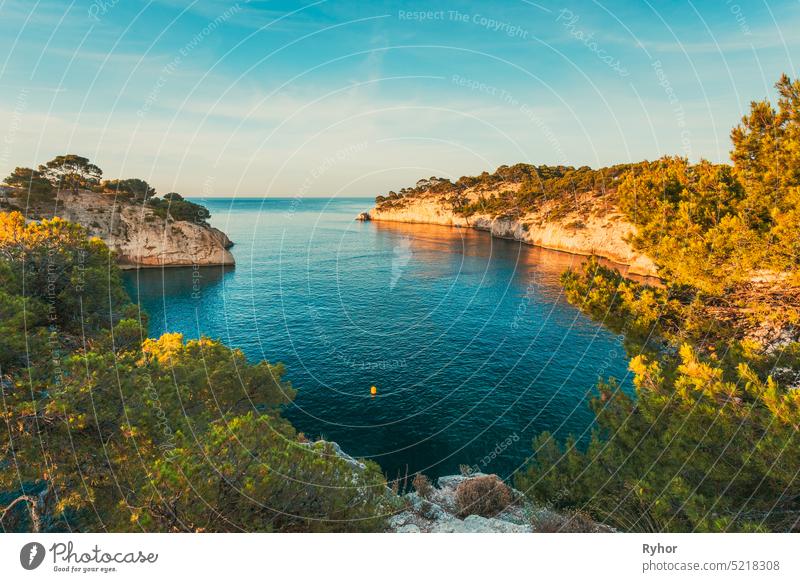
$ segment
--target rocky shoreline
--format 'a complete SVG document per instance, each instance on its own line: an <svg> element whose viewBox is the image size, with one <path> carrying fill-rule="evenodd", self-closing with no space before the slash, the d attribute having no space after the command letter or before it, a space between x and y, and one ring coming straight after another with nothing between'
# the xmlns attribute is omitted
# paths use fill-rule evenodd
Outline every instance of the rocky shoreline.
<svg viewBox="0 0 800 582"><path fill-rule="evenodd" d="M578 255L595 255L627 267L627 272L631 274L657 278L657 267L649 257L634 250L627 241L635 231L635 227L624 219L620 212L588 193L576 201L576 209L555 216L547 201L537 211L514 217L479 214L463 216L453 211L445 196L430 193L404 199L395 203L381 204L358 216L358 220L429 224L476 229L488 232L495 237L515 240L531 245Z"/></svg>
<svg viewBox="0 0 800 582"><path fill-rule="evenodd" d="M402 497L408 508L392 516L389 521L389 531L396 533L531 533L533 529L531 522L536 508L519 492L512 489L514 502L494 517L475 515L459 516L456 499L456 492L459 485L470 479L486 475L478 473L469 476L453 475L440 477L437 481L437 487L433 487L424 497L417 491L408 493Z"/></svg>

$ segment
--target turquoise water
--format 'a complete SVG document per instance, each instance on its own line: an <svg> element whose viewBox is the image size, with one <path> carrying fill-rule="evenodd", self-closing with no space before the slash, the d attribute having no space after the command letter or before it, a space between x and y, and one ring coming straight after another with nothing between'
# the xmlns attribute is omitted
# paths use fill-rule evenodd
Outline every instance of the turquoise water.
<svg viewBox="0 0 800 582"><path fill-rule="evenodd" d="M282 361L299 396L285 413L301 432L337 441L351 454L375 459L390 477L423 470L430 477L456 472L461 463L506 477L530 457L532 437L544 430L587 438L594 419L587 403L599 376L616 376L628 387L627 363L620 339L579 313L564 300L558 281L561 272L582 258L492 238L485 233L437 226L355 222L352 217L371 205L366 199L201 200L212 210L214 225L226 231L235 244L236 269L200 268L151 269L125 273L127 288L151 316L150 334L180 331L188 337L209 336L243 350L251 360Z"/></svg>

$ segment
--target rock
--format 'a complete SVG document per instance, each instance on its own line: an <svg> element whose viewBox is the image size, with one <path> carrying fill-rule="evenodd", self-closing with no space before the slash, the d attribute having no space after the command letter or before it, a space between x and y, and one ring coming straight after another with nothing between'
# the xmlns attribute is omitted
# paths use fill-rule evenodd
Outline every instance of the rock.
<svg viewBox="0 0 800 582"><path fill-rule="evenodd" d="M531 525L521 525L515 524L496 518L490 518L474 515L469 515L464 520L456 519L452 519L440 522L430 530L433 533L529 533L533 531Z"/></svg>
<svg viewBox="0 0 800 582"><path fill-rule="evenodd" d="M419 533L421 532L420 528L413 524L409 524L399 528L395 530L395 533Z"/></svg>
<svg viewBox="0 0 800 582"><path fill-rule="evenodd" d="M747 331L746 338L760 344L767 355L772 355L784 349L788 346L796 342L800 341L800 332L791 325L779 322L764 321L760 326Z"/></svg>
<svg viewBox="0 0 800 582"><path fill-rule="evenodd" d="M84 226L90 235L102 239L117 256L117 260L123 268L178 266L231 266L236 263L229 249L233 244L225 233L215 228L199 223L166 219L156 215L152 208L140 203L121 202L112 195L87 191L81 191L76 194L69 192L60 192L58 216Z"/></svg>
<svg viewBox="0 0 800 582"><path fill-rule="evenodd" d="M412 504L413 509L416 513L429 520L438 520L446 518L448 513L443 507L436 503L427 499L420 497L415 491L406 495L406 497Z"/></svg>
<svg viewBox="0 0 800 582"><path fill-rule="evenodd" d="M339 444L333 441L328 441L332 447L335 454L345 460L350 465L363 471L366 469L366 465L343 451Z"/></svg>
<svg viewBox="0 0 800 582"><path fill-rule="evenodd" d="M407 507L389 519L389 531L398 532L409 532L413 531L443 533L523 533L533 531L530 518L536 508L517 491L511 488L512 493L517 501L499 515L489 518L477 515L469 515L463 519L459 516L455 496L458 485L469 479L485 476L482 472L466 476L462 475L452 475L440 477L431 492L424 498L415 492L409 493L402 497Z"/></svg>
<svg viewBox="0 0 800 582"><path fill-rule="evenodd" d="M406 511L399 513L394 515L389 518L388 522L389 528L393 531L397 531L397 529L403 527L407 525L413 521L413 513Z"/></svg>
<svg viewBox="0 0 800 582"><path fill-rule="evenodd" d="M454 493L459 484L474 476L486 476L482 473L475 473L469 476L459 475L453 475L440 477L437 481L438 488L441 490L452 490Z"/></svg>
<svg viewBox="0 0 800 582"><path fill-rule="evenodd" d="M366 222L371 220L371 218L369 212L361 212L358 216L357 214L356 220L359 221Z"/></svg>
<svg viewBox="0 0 800 582"><path fill-rule="evenodd" d="M343 451L339 444L334 441L328 441L320 439L316 441L303 443L302 444L321 454L325 452L328 447L330 447L331 452L345 461L354 468L363 472L366 468L366 465Z"/></svg>
<svg viewBox="0 0 800 582"><path fill-rule="evenodd" d="M577 208L552 216L550 202L543 202L538 210L514 218L484 214L477 214L465 217L453 212L451 204L442 195L426 192L414 196L383 204L369 211L370 221L383 221L431 224L472 228L489 232L496 237L513 239L536 246L581 255L596 255L628 267L627 273L649 276L657 276L657 268L649 257L636 251L627 241L636 231L636 227L630 223L613 207L606 208L604 200L594 198L589 192L576 202ZM503 183L496 186L497 192L517 189L519 184ZM478 194L467 191L467 195L476 198ZM492 192L482 192L488 196Z"/></svg>

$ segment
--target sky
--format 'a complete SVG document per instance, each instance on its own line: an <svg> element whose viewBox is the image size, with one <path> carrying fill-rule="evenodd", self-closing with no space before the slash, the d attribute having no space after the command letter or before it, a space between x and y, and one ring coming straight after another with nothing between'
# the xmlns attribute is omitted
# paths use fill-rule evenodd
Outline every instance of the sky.
<svg viewBox="0 0 800 582"><path fill-rule="evenodd" d="M800 54L800 1L677 1L534 2L529 0L384 2L321 0L311 2L194 0L0 0L0 174L7 175L15 166L35 166L59 154L74 153L88 157L103 169L105 178L140 177L161 192L177 191L187 196L376 196L434 175L454 179L518 162L595 167L672 155L728 161L729 133L754 100L775 99L774 84L782 72L795 77Z"/></svg>

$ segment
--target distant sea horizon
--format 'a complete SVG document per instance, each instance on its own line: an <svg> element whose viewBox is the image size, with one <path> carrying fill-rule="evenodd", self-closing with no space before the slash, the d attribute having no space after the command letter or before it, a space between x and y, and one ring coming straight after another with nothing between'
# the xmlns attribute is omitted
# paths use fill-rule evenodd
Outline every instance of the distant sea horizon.
<svg viewBox="0 0 800 582"><path fill-rule="evenodd" d="M374 200L377 195L369 196L366 195L362 196L355 195L339 196L326 196L322 195L316 196L295 196L291 195L269 196L245 195L215 196L190 195L185 197L191 201L209 200L207 201L221 200L244 199L283 200L330 200L334 199L339 200L345 199Z"/></svg>

